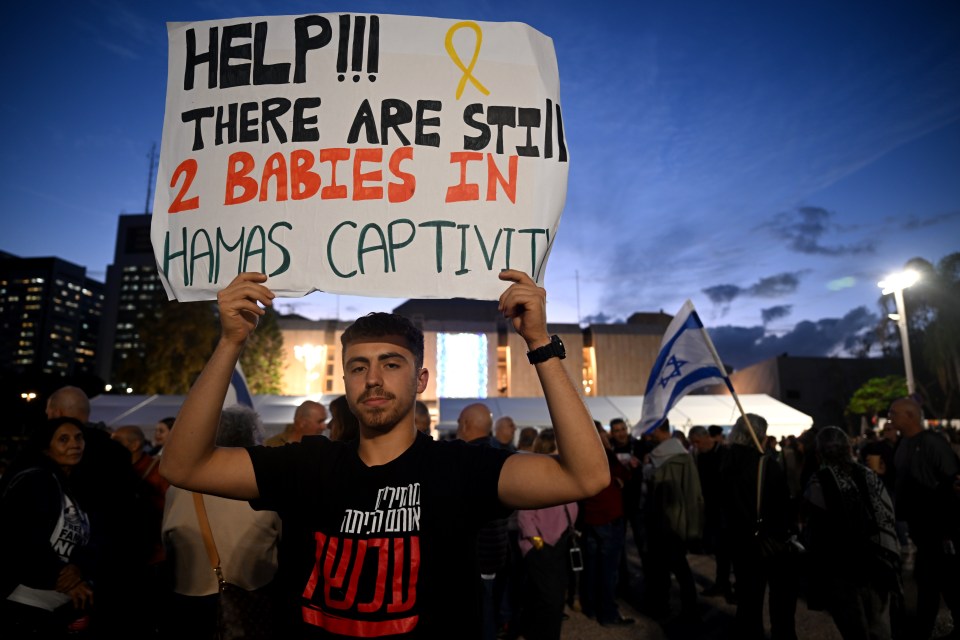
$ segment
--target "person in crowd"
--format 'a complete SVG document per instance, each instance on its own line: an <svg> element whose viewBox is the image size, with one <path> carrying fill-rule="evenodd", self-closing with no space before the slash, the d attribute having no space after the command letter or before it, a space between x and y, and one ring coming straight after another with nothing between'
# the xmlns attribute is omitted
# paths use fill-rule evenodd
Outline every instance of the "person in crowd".
<svg viewBox="0 0 960 640"><path fill-rule="evenodd" d="M173 486L168 492L162 524L162 537L173 579L173 592L169 607L164 616L163 636L170 639L219 637L217 624L218 582L210 563L201 530L193 492ZM253 590L264 588L274 580L278 565L278 543L281 532L280 517L274 511L256 511L247 503L211 495L203 495L202 499L221 565L225 581L244 589ZM222 410L216 437L218 446L231 447L250 447L263 444L263 430L259 416L252 408L236 405Z"/></svg>
<svg viewBox="0 0 960 640"><path fill-rule="evenodd" d="M888 420L900 433L901 440L895 454L896 484L895 505L898 519L907 522L910 536L916 546L915 577L918 589L916 619L910 637L927 638L932 633L942 595L953 617L955 629L960 622L960 584L957 580L960 570L957 551L960 540L960 499L956 490L960 468L960 461L946 440L941 435L924 429L921 407L913 398L903 398L895 401L889 409Z"/></svg>
<svg viewBox="0 0 960 640"><path fill-rule="evenodd" d="M830 613L844 640L872 638L878 640L891 638L890 601L901 596L900 577L900 553L894 522L893 505L881 481L875 473L854 461L850 440L842 430L833 426L822 428L817 434L817 445L821 466L811 479L804 495L804 537L808 554L809 581L808 605L814 608L823 607Z"/></svg>
<svg viewBox="0 0 960 640"><path fill-rule="evenodd" d="M516 448L514 444L514 439L516 431L516 426L514 420L509 416L502 416L496 422L494 426L494 436L497 446L511 452L515 452Z"/></svg>
<svg viewBox="0 0 960 640"><path fill-rule="evenodd" d="M140 511L144 517L140 528L147 550L148 565L155 566L163 561L163 549L160 537L160 527L164 510L165 496L170 484L159 474L159 459L145 453L146 439L142 430L136 426L124 426L116 429L112 435L113 439L119 442L130 452L133 468L140 480L138 487L139 503L145 508Z"/></svg>
<svg viewBox="0 0 960 640"><path fill-rule="evenodd" d="M161 455L164 444L170 432L173 428L175 421L175 417L165 417L155 424L152 445L148 452L152 456L156 457Z"/></svg>
<svg viewBox="0 0 960 640"><path fill-rule="evenodd" d="M888 420L881 429L879 437L863 446L861 450L861 459L863 463L880 477L889 495L893 498L896 490L896 468L895 455L900 438L897 428Z"/></svg>
<svg viewBox="0 0 960 640"><path fill-rule="evenodd" d="M286 427L284 431L267 439L264 444L269 447L279 447L291 442L298 442L305 436L322 434L326 428L327 412L323 405L315 401L307 400L300 404L295 411L293 422Z"/></svg>
<svg viewBox="0 0 960 640"><path fill-rule="evenodd" d="M577 520L578 507L575 502L539 509L517 511L520 534L519 544L523 559L525 581L523 615L521 631L525 640L559 640L564 613L565 591L567 587L567 567L570 562L569 555L571 536L575 535L573 523ZM534 453L552 455L557 452L554 430L547 428L540 433L534 445Z"/></svg>
<svg viewBox="0 0 960 640"><path fill-rule="evenodd" d="M687 437L682 431L678 430L674 430L670 436L678 440L685 451L690 452L692 447L692 446Z"/></svg>
<svg viewBox="0 0 960 640"><path fill-rule="evenodd" d="M346 396L339 396L330 403L330 411L331 419L329 424L330 440L347 442L355 439L359 437L359 423L355 415L351 412L347 401Z"/></svg>
<svg viewBox="0 0 960 640"><path fill-rule="evenodd" d="M643 473L648 486L645 511L649 549L649 567L645 567L646 579L646 608L665 615L669 608L670 574L676 576L681 592L681 617L686 621L698 620L696 586L686 557L687 545L701 541L703 528L703 499L695 461L678 438L671 437L669 421L665 419L651 431L657 445L651 452Z"/></svg>
<svg viewBox="0 0 960 640"><path fill-rule="evenodd" d="M533 446L538 435L538 430L534 427L528 426L522 428L518 437L518 442L516 448L518 452L533 452Z"/></svg>
<svg viewBox="0 0 960 640"><path fill-rule="evenodd" d="M429 637L477 637L480 629L476 536L482 524L517 508L537 508L579 500L595 494L610 482L604 450L583 401L560 359L565 355L561 340L547 333L545 291L523 272L505 269L497 276L507 284L498 307L526 344L555 425L559 456L519 455L457 441L434 441L414 429L415 396L426 389L430 373L423 366L424 334L410 321L396 314L374 313L358 319L341 334L344 380L348 404L360 423L360 438L347 443L312 437L284 447L231 448L215 446L217 419L234 368L245 343L274 297L264 274L242 273L218 295L222 334L212 356L187 396L161 463L161 471L175 486L253 502L257 508L276 510L283 520L285 547L281 563L286 601L293 603L298 619L289 637L327 633ZM367 561L356 561L361 549ZM351 555L335 551L350 547Z"/></svg>
<svg viewBox="0 0 960 640"><path fill-rule="evenodd" d="M69 417L57 417L36 426L31 430L28 443L0 483L0 597L0 625L6 638L66 638L69 631L80 631L90 624L89 612L94 604L93 576L95 559L90 551L90 521L73 485L74 473L84 454L84 423Z"/></svg>
<svg viewBox="0 0 960 640"><path fill-rule="evenodd" d="M726 440L723 427L716 425L712 425L707 428L709 437L721 446L726 444Z"/></svg>
<svg viewBox="0 0 960 640"><path fill-rule="evenodd" d="M644 495L643 476L639 468L646 452L643 450L642 443L631 435L626 421L620 417L610 420L609 439L619 463L627 469L629 476L625 481L622 492L623 498L623 507L625 522L629 524L638 553L642 563L646 560L647 547L646 528L643 519L643 503ZM631 581L628 566L625 547L620 559L619 580L619 591L623 593L630 592Z"/></svg>
<svg viewBox="0 0 960 640"><path fill-rule="evenodd" d="M82 423L85 446L83 458L73 471L71 481L78 500L88 514L91 525L91 547L95 554L98 624L103 635L117 637L145 634L145 622L137 613L138 593L130 587L131 575L142 575L146 570L146 561L138 552L137 519L130 515L136 508L138 479L131 464L129 451L113 439L103 423L90 423L90 400L82 389L70 385L53 392L46 403L47 418L71 417Z"/></svg>
<svg viewBox="0 0 960 640"><path fill-rule="evenodd" d="M609 627L628 626L634 624L635 620L621 615L616 600L616 589L620 558L624 548L625 534L622 489L631 474L618 460L613 452L613 447L601 423L595 420L595 427L602 441L606 454L610 477L609 485L597 494L582 501L583 542L585 555L580 598L583 613L589 617L595 617L602 626Z"/></svg>
<svg viewBox="0 0 960 640"><path fill-rule="evenodd" d="M427 435L431 435L431 426L432 420L429 409L425 403L417 399L415 406L415 425L417 430Z"/></svg>
<svg viewBox="0 0 960 640"><path fill-rule="evenodd" d="M713 585L703 590L702 594L707 597L723 597L731 604L735 599L730 578L731 570L730 554L725 537L721 535L722 517L722 506L720 468L725 449L717 439L711 436L709 430L701 426L696 426L690 429L688 436L695 450L695 457L704 503L703 549L707 553L714 554L716 561L716 576ZM722 437L722 429L712 426L708 429L719 429Z"/></svg>
<svg viewBox="0 0 960 640"><path fill-rule="evenodd" d="M777 640L796 640L795 617L798 569L790 553L794 525L790 517L789 494L784 473L776 460L764 455L761 474L761 455L750 432L751 425L757 439L762 442L766 434L767 424L765 419L755 414L748 414L750 427L742 416L737 420L728 437L729 444L720 465L723 534L727 539L737 583L737 608L733 637L745 640L759 640L764 638L763 606L768 583L770 587L769 609L772 639ZM783 553L772 555L766 551L773 545L781 546ZM762 478L758 514L758 475Z"/></svg>
<svg viewBox="0 0 960 640"><path fill-rule="evenodd" d="M477 554L482 590L481 610L482 616L482 640L493 640L501 627L509 627L511 620L501 619L501 604L509 577L510 550L509 545L508 516L488 520L479 530ZM482 447L501 448L492 434L493 421L491 411L484 403L473 403L463 409L458 418L457 437L469 444Z"/></svg>

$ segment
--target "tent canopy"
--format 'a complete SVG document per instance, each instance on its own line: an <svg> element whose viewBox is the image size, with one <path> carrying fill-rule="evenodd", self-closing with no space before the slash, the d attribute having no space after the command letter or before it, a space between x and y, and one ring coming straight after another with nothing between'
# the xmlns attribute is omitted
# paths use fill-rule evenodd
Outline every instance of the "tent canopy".
<svg viewBox="0 0 960 640"><path fill-rule="evenodd" d="M150 430L160 419L178 414L185 396L175 395L101 395L91 399L91 420L103 422L109 426L137 425ZM481 401L490 408L495 418L510 415L518 426L547 427L551 423L545 400L541 398L443 398L438 401L440 419L436 426L441 432L455 430L458 417L464 406ZM668 414L672 427L686 433L694 425L731 426L740 415L732 397L727 395L689 395L682 398ZM740 395L745 411L763 416L769 422L768 434L778 438L788 435L797 435L812 426L812 418L765 394ZM304 401L311 398L327 406L337 395L311 396L263 396L254 396L254 404L265 426L268 435L279 431L293 420L294 410ZM631 425L638 424L642 414L643 396L585 397L585 402L594 418L607 426L612 418L622 417Z"/></svg>
<svg viewBox="0 0 960 640"><path fill-rule="evenodd" d="M545 399L541 398L500 398L479 399L441 399L440 404L440 421L437 428L442 431L456 429L457 418L464 407L475 402L482 402L488 406L495 417L510 416L518 426L546 427L551 423ZM711 425L732 426L740 415L732 396L726 395L689 395L682 398L668 414L672 428L685 432L695 425L707 426ZM779 438L789 435L797 435L811 427L813 422L811 417L765 394L751 394L739 396L745 411L760 415L768 421L768 435ZM642 414L643 396L585 397L587 406L594 418L607 426L613 418L622 417L631 425L638 424Z"/></svg>

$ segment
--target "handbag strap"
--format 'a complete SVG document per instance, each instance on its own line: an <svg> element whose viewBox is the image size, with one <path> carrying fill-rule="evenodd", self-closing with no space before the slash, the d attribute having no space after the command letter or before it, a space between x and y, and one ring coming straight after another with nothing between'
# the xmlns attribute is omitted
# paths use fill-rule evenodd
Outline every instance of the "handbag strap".
<svg viewBox="0 0 960 640"><path fill-rule="evenodd" d="M211 567L216 574L219 586L222 588L225 583L221 566L219 554L214 539L207 515L202 493L192 492L193 499L201 534Z"/></svg>
<svg viewBox="0 0 960 640"><path fill-rule="evenodd" d="M757 525L758 534L759 532L759 527L762 520L761 512L762 502L763 469L766 455L761 454L760 458L758 462L757 483L756 505Z"/></svg>

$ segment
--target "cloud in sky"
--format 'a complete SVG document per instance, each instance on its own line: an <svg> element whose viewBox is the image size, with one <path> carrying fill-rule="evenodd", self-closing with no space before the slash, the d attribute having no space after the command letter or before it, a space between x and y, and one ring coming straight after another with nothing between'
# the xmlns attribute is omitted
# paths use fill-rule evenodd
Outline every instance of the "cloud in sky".
<svg viewBox="0 0 960 640"><path fill-rule="evenodd" d="M875 245L869 241L862 241L849 244L827 244L823 242L825 235L828 239L832 234L846 230L834 222L835 213L820 207L802 206L793 211L780 213L768 222L759 226L769 229L776 236L786 241L789 248L796 252L809 255L838 256L869 254L875 252Z"/></svg>
<svg viewBox="0 0 960 640"><path fill-rule="evenodd" d="M763 298L773 298L785 296L795 292L800 283L800 279L804 271L786 272L762 278L751 286L745 288L732 284L721 284L702 289L703 293L715 304L722 305L728 304L737 298L743 296Z"/></svg>
<svg viewBox="0 0 960 640"><path fill-rule="evenodd" d="M960 217L960 211L950 211L925 217L921 217L914 215L909 216L906 220L901 223L901 229L909 231L929 227L948 222L952 220Z"/></svg>
<svg viewBox="0 0 960 640"><path fill-rule="evenodd" d="M764 326L773 321L789 316L792 311L793 305L777 305L772 307L762 309L761 314Z"/></svg>
<svg viewBox="0 0 960 640"><path fill-rule="evenodd" d="M841 318L825 318L815 321L801 321L790 331L780 335L768 334L762 326L746 327L724 326L708 329L722 361L738 369L784 353L794 356L822 357L843 354L855 346L859 335L874 328L880 318L862 305L850 311Z"/></svg>

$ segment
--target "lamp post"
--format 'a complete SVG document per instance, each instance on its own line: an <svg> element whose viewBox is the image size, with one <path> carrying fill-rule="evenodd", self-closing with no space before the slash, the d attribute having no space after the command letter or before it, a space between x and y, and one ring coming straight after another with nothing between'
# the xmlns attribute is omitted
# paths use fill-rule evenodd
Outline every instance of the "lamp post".
<svg viewBox="0 0 960 640"><path fill-rule="evenodd" d="M893 274L878 283L883 295L894 294L896 309L896 314L890 314L890 318L896 320L901 338L905 367L908 391L911 396L915 393L915 388L907 325L907 317L902 290L916 283L919 278L919 273L910 269Z"/></svg>

